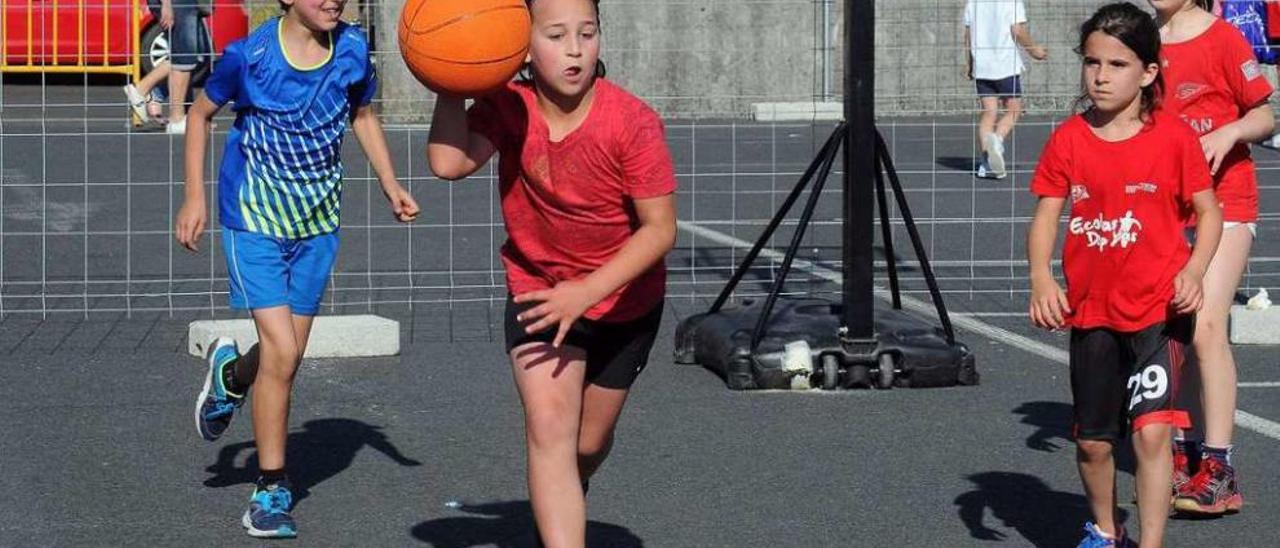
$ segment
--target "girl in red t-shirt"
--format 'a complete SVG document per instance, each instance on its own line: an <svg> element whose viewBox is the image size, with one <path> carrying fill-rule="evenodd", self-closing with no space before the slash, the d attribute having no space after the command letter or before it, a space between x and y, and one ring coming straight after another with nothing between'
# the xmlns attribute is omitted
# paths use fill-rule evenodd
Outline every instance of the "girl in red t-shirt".
<svg viewBox="0 0 1280 548"><path fill-rule="evenodd" d="M582 546L585 541L585 496L588 479L603 462L612 445L614 429L631 385L645 364L662 316L665 281L663 259L675 240L674 170L658 114L638 99L601 76L598 4L592 0L529 0L532 28L527 77L480 99L467 111L462 98L440 95L435 108L428 149L430 167L438 177L453 180L471 175L497 153L501 204L508 238L501 251L509 294L506 309L506 346L525 413L530 498L541 540L550 546Z"/></svg>
<svg viewBox="0 0 1280 548"><path fill-rule="evenodd" d="M1095 522L1086 524L1087 537L1081 546L1123 546L1124 531L1116 519L1114 444L1131 437L1137 461L1138 502L1143 546L1161 546L1170 501L1172 460L1170 447L1173 426L1190 427L1187 414L1173 406L1183 354L1193 328L1191 316L1201 305L1203 276L1221 233L1221 218L1207 165L1194 133L1176 118L1155 110L1161 90L1160 40L1155 21L1131 3L1105 5L1081 26L1079 41L1086 109L1057 127L1044 148L1030 187L1039 198L1027 241L1031 281L1030 318L1039 327L1054 329L1070 326L1070 369L1077 462ZM1059 219L1070 200L1070 215L1063 253L1066 292L1055 282L1050 265ZM1195 246L1191 249L1182 233L1193 210L1197 216Z"/></svg>
<svg viewBox="0 0 1280 548"><path fill-rule="evenodd" d="M1176 509L1189 512L1215 515L1238 510L1242 504L1230 458L1236 399L1236 370L1226 331L1230 307L1247 263L1258 217L1258 193L1256 173L1247 144L1268 138L1274 130L1274 117L1268 101L1272 91L1246 39L1234 26L1206 11L1214 6L1212 0L1152 0L1160 26L1162 71L1166 85L1161 108L1181 117L1200 135L1200 143L1213 172L1215 190L1224 213L1224 230L1218 250L1210 263L1204 281L1204 309L1197 313L1194 346L1203 387L1204 433L1203 446L1180 439L1174 444Z"/></svg>

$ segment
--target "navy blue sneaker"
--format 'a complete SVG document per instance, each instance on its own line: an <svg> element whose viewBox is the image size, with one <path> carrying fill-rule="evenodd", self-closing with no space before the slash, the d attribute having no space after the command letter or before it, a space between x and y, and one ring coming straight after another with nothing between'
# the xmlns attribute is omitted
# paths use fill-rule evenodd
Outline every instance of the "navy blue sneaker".
<svg viewBox="0 0 1280 548"><path fill-rule="evenodd" d="M297 536L296 524L289 513L293 500L288 480L281 480L273 485L265 486L257 485L251 497L249 506L242 518L242 524L249 535L258 538L292 538Z"/></svg>
<svg viewBox="0 0 1280 548"><path fill-rule="evenodd" d="M235 410L243 404L245 397L228 393L223 381L225 368L233 363L239 356L235 342L227 338L217 338L209 347L207 354L209 369L205 382L196 402L195 419L197 430L201 437L207 441L214 441L224 433L232 420Z"/></svg>

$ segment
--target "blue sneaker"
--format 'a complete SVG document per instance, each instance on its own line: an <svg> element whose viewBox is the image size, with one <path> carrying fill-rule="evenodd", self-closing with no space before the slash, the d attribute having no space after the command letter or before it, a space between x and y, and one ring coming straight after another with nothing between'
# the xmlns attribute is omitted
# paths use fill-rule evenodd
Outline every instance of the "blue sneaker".
<svg viewBox="0 0 1280 548"><path fill-rule="evenodd" d="M288 480L282 480L273 485L267 486L257 485L251 497L249 506L242 518L242 524L249 535L258 538L292 538L297 536L296 524L289 513L293 501Z"/></svg>
<svg viewBox="0 0 1280 548"><path fill-rule="evenodd" d="M226 431L234 415L235 409L242 405L244 400L243 395L237 396L228 393L224 384L224 369L231 364L239 357L238 350L233 340L226 338L218 338L211 344L207 353L209 369L205 382L196 402L195 420L198 433L207 441L215 441Z"/></svg>
<svg viewBox="0 0 1280 548"><path fill-rule="evenodd" d="M1124 535L1123 529L1119 529L1116 537L1112 538L1104 533L1093 522L1087 522L1084 527L1086 535L1080 542L1077 548L1124 548L1130 546Z"/></svg>

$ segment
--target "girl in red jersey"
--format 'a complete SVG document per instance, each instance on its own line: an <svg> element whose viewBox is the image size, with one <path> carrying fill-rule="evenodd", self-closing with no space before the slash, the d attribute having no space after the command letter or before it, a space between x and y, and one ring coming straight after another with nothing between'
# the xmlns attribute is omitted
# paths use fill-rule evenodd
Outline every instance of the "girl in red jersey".
<svg viewBox="0 0 1280 548"><path fill-rule="evenodd" d="M525 413L530 498L541 540L548 546L583 546L585 542L585 492L588 479L603 462L612 445L614 429L631 384L645 364L658 329L665 289L663 258L675 240L674 172L659 116L642 101L601 76L598 5L594 0L529 0L533 28L529 54L530 79L507 86L479 100L467 111L461 98L440 95L435 109L428 148L430 167L440 178L458 179L471 175L498 152L501 202L508 238L501 252L510 294L506 316L506 346Z"/></svg>
<svg viewBox="0 0 1280 548"><path fill-rule="evenodd" d="M1162 42L1161 59L1165 88L1161 107L1182 118L1200 135L1200 142L1214 178L1214 188L1223 211L1224 229L1218 251L1210 262L1204 281L1204 308L1197 314L1194 343L1203 389L1203 445L1178 439L1174 445L1176 509L1205 515L1238 511L1242 503L1230 458L1236 400L1236 370L1227 335L1228 312L1247 263L1258 217L1258 194L1256 173L1247 144L1268 138L1274 130L1274 116L1267 102L1272 92L1248 42L1234 26L1206 11L1213 8L1213 0L1150 0L1157 13Z"/></svg>
<svg viewBox="0 0 1280 548"><path fill-rule="evenodd" d="M1175 117L1155 110L1162 89L1159 60L1160 38L1154 20L1131 3L1116 3L1101 8L1081 26L1079 44L1086 109L1057 127L1045 147L1030 187L1040 197L1028 235L1028 255L1031 272L1030 318L1038 326L1050 329L1070 327L1070 370L1078 467L1095 522L1087 524L1082 547L1124 546L1124 530L1116 518L1114 444L1130 436L1137 460L1138 503L1143 546L1161 546L1171 493L1171 427L1189 427L1188 414L1173 407L1185 346L1190 343L1193 313L1202 305L1201 281L1221 233L1221 214L1211 187L1211 175L1194 132ZM1066 292L1055 281L1050 266L1060 214L1070 201L1070 219L1063 252ZM1195 248L1184 239L1184 227L1193 211L1197 214Z"/></svg>

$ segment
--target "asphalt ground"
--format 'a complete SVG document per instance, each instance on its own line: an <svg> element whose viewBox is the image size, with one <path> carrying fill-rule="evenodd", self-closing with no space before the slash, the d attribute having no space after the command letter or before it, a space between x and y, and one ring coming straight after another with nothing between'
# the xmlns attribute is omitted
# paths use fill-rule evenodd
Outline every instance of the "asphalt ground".
<svg viewBox="0 0 1280 548"><path fill-rule="evenodd" d="M1031 329L1024 316L1026 285L1021 242L1032 201L1024 188L1053 117L1029 117L1010 144L1015 174L1002 182L972 178L972 121L957 117L881 119L929 257L935 261L949 309L983 331L960 330L977 355L982 385L944 389L799 393L731 393L708 371L671 362L673 331L680 319L704 310L832 127L828 124L670 120L667 133L680 178L681 236L667 263L672 275L662 333L622 419L613 456L591 485L589 542L602 546L852 546L1073 545L1088 514L1073 462L1067 370L1046 347L1065 349L1065 336ZM0 545L249 544L238 523L254 476L251 428L243 416L217 444L203 443L193 430L192 410L205 365L185 353L186 324L193 319L237 317L225 308L225 268L213 236L197 256L176 250L168 228L181 196L180 141L127 127L117 87L7 84L0 87L0 337L0 416L5 440L0 465ZM431 179L424 162L425 127L389 127L397 171L425 209L416 226L398 227L386 212L355 139L348 140L341 254L324 313L375 312L401 321L403 352L397 358L305 361L295 391L289 462L301 496L295 513L306 545L528 546L532 541L524 476L522 419L501 346L501 220L491 173L454 185ZM1280 497L1265 478L1276 477L1280 412L1274 347L1238 347L1241 410L1262 421L1238 428L1236 460L1247 502L1243 514L1215 520L1173 520L1169 527L1169 545L1270 546ZM840 258L838 179L833 179L799 255L809 263L789 277L788 292L833 297ZM1275 287L1278 273L1276 153L1259 149L1264 217L1247 285ZM741 294L760 293L777 274L776 263L760 261ZM903 265L908 297L925 298L919 268ZM1122 502L1132 490L1131 465L1125 463L1119 486ZM911 259L903 227L896 227L897 255ZM795 226L787 223L773 243L785 244ZM1126 504L1129 528L1137 527L1135 508Z"/></svg>

